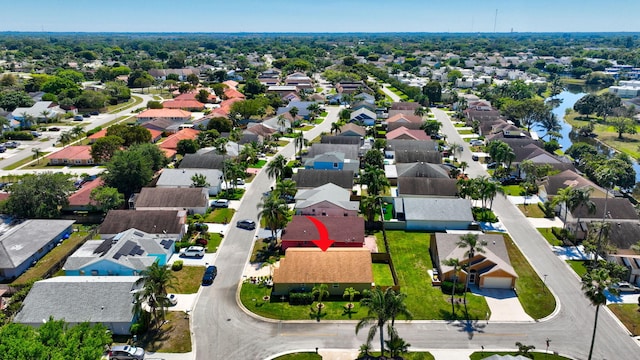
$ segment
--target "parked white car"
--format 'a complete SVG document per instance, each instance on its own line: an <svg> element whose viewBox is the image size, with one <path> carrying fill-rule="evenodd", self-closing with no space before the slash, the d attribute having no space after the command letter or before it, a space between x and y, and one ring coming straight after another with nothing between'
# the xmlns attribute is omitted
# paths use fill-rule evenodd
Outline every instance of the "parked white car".
<svg viewBox="0 0 640 360"><path fill-rule="evenodd" d="M185 249L184 249L180 255L180 257L191 257L200 258L204 257L205 251L204 247L200 246L190 246Z"/></svg>

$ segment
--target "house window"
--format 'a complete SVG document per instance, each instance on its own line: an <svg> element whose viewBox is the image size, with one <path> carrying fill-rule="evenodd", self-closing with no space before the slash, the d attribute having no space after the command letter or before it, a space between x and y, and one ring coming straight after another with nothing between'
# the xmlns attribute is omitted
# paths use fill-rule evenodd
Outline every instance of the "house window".
<svg viewBox="0 0 640 360"><path fill-rule="evenodd" d="M333 162L335 163L333 163L333 168L338 168L338 163Z"/></svg>
<svg viewBox="0 0 640 360"><path fill-rule="evenodd" d="M338 283L334 283L333 285L332 283L332 288L339 288L340 285Z"/></svg>
<svg viewBox="0 0 640 360"><path fill-rule="evenodd" d="M345 212L343 215L346 217L347 215L348 217L348 213Z"/></svg>
<svg viewBox="0 0 640 360"><path fill-rule="evenodd" d="M93 164L93 159L88 159L87 162L87 164Z"/></svg>
<svg viewBox="0 0 640 360"><path fill-rule="evenodd" d="M63 163L66 164L68 163L68 159L63 159Z"/></svg>
<svg viewBox="0 0 640 360"><path fill-rule="evenodd" d="M77 159L73 161L75 162L73 163L77 164L81 164L83 162L81 160Z"/></svg>
<svg viewBox="0 0 640 360"><path fill-rule="evenodd" d="M91 270L91 275L94 276L98 276L98 270Z"/></svg>

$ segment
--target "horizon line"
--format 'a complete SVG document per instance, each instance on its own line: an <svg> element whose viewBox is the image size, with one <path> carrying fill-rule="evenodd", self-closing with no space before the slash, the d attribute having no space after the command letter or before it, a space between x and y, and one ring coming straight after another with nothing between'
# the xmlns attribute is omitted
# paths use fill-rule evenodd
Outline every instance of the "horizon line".
<svg viewBox="0 0 640 360"><path fill-rule="evenodd" d="M229 32L195 31L75 31L71 30L59 31L42 31L34 30L30 31L16 30L0 30L0 34L5 34L9 33L14 34L228 34L325 34L471 34L493 34L498 35L521 34L640 34L640 30L636 31L527 31L523 32L513 31L504 31L500 32L486 31L469 32L433 31L338 31L334 32L330 31L294 31L239 31Z"/></svg>

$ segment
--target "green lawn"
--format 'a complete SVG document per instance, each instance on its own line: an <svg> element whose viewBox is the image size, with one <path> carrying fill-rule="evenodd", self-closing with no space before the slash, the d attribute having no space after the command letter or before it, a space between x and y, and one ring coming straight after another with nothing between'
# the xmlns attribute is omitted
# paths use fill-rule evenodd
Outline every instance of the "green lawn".
<svg viewBox="0 0 640 360"><path fill-rule="evenodd" d="M459 129L461 130L457 130L459 134L473 134L473 130L469 129Z"/></svg>
<svg viewBox="0 0 640 360"><path fill-rule="evenodd" d="M429 245L431 234L425 233L397 231L393 231L387 231L387 236L390 248L390 252L396 271L401 291L407 294L406 302L415 319L452 319L451 306L449 300L450 296L442 293L439 287L433 287L427 271L433 268L429 252ZM469 293L467 296L469 315L471 319L485 319L489 310L484 297L475 296ZM455 311L458 319L464 319L464 307L460 307ZM382 232L375 235L382 237Z"/></svg>
<svg viewBox="0 0 640 360"><path fill-rule="evenodd" d="M209 240L207 246L206 252L209 253L213 253L217 251L220 244L222 240L222 235L218 233L210 233L209 236Z"/></svg>
<svg viewBox="0 0 640 360"><path fill-rule="evenodd" d="M303 131L308 131L314 128L314 126L312 125L308 125L301 127L296 130Z"/></svg>
<svg viewBox="0 0 640 360"><path fill-rule="evenodd" d="M559 355L555 355L552 353L548 354L539 352L529 352L530 358L536 360L547 360L545 359L554 360L571 360L571 359ZM481 352L476 352L470 355L470 360L478 360L486 358L496 354L501 355L511 355L515 356L517 352L492 352L485 351Z"/></svg>
<svg viewBox="0 0 640 360"><path fill-rule="evenodd" d="M393 215L393 204L389 203L384 206L384 219L388 221L392 219Z"/></svg>
<svg viewBox="0 0 640 360"><path fill-rule="evenodd" d="M40 152L40 156L39 165L36 160L32 157L31 156L16 162L3 168L3 170L13 170L21 167L33 161L34 162L32 167L45 166L48 161L48 160L44 158L50 152Z"/></svg>
<svg viewBox="0 0 640 360"><path fill-rule="evenodd" d="M640 313L639 308L637 304L612 304L607 306L618 318L626 327L626 328L636 336L640 333Z"/></svg>
<svg viewBox="0 0 640 360"><path fill-rule="evenodd" d="M564 243L561 240L557 239L557 238L552 232L551 228L539 228L536 230L538 230L549 244L553 246L560 246Z"/></svg>
<svg viewBox="0 0 640 360"><path fill-rule="evenodd" d="M205 223L229 223L234 215L235 211L234 209L226 208L215 208L204 220Z"/></svg>
<svg viewBox="0 0 640 360"><path fill-rule="evenodd" d="M512 196L521 196L523 191L523 189L518 185L507 185L502 187L505 193L505 195Z"/></svg>
<svg viewBox="0 0 640 360"><path fill-rule="evenodd" d="M173 292L180 294L192 294L197 292L201 284L202 277L206 268L202 266L184 266L181 270L172 272L176 279L173 283L173 286L169 289Z"/></svg>
<svg viewBox="0 0 640 360"><path fill-rule="evenodd" d="M518 204L517 206L520 210L526 217L537 218L545 218L545 215L541 208L539 207L537 203L533 203L531 204Z"/></svg>
<svg viewBox="0 0 640 360"><path fill-rule="evenodd" d="M253 168L262 168L265 164L266 166L267 161L265 160L260 160L255 164L253 164L248 167ZM287 143L288 145L288 142Z"/></svg>
<svg viewBox="0 0 640 360"><path fill-rule="evenodd" d="M393 286L394 284L392 275L391 270L388 264L382 263L374 263L373 266L374 281L377 286Z"/></svg>
<svg viewBox="0 0 640 360"><path fill-rule="evenodd" d="M612 126L608 124L597 123L594 129L594 133L598 135L598 140L612 147L635 158L640 158L640 152L638 145L640 142L640 132L633 134L624 133L622 140L618 138L618 134ZM587 125L590 120L602 120L593 117L586 119L575 111L565 116L565 121L566 121L575 128ZM637 125L635 131L639 130Z"/></svg>
<svg viewBox="0 0 640 360"><path fill-rule="evenodd" d="M578 276L582 278L588 271L587 266L586 268L587 262L588 261L576 260L565 260Z"/></svg>
<svg viewBox="0 0 640 360"><path fill-rule="evenodd" d="M433 355L431 353L427 352L408 352L410 353L405 353L401 355L403 360L433 360L435 359ZM373 356L381 356L380 352L371 352L370 354ZM387 357L388 355L389 355L388 351L385 353Z"/></svg>
<svg viewBox="0 0 640 360"><path fill-rule="evenodd" d="M241 199L245 191L245 189L238 188L236 189L229 189L229 191L221 191L216 198L217 199L239 200Z"/></svg>
<svg viewBox="0 0 640 360"><path fill-rule="evenodd" d="M546 286L511 239L509 235L503 234L505 241L511 264L518 275L515 288L519 299L526 313L535 319L543 318L551 314L555 308L555 299Z"/></svg>

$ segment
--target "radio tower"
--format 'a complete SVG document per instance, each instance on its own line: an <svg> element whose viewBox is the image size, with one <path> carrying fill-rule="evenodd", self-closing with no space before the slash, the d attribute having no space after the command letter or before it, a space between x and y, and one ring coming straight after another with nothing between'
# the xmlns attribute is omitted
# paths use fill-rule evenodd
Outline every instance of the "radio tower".
<svg viewBox="0 0 640 360"><path fill-rule="evenodd" d="M494 27L493 31L494 33L496 32L497 18L498 14L498 10L497 8L495 12L494 23Z"/></svg>

